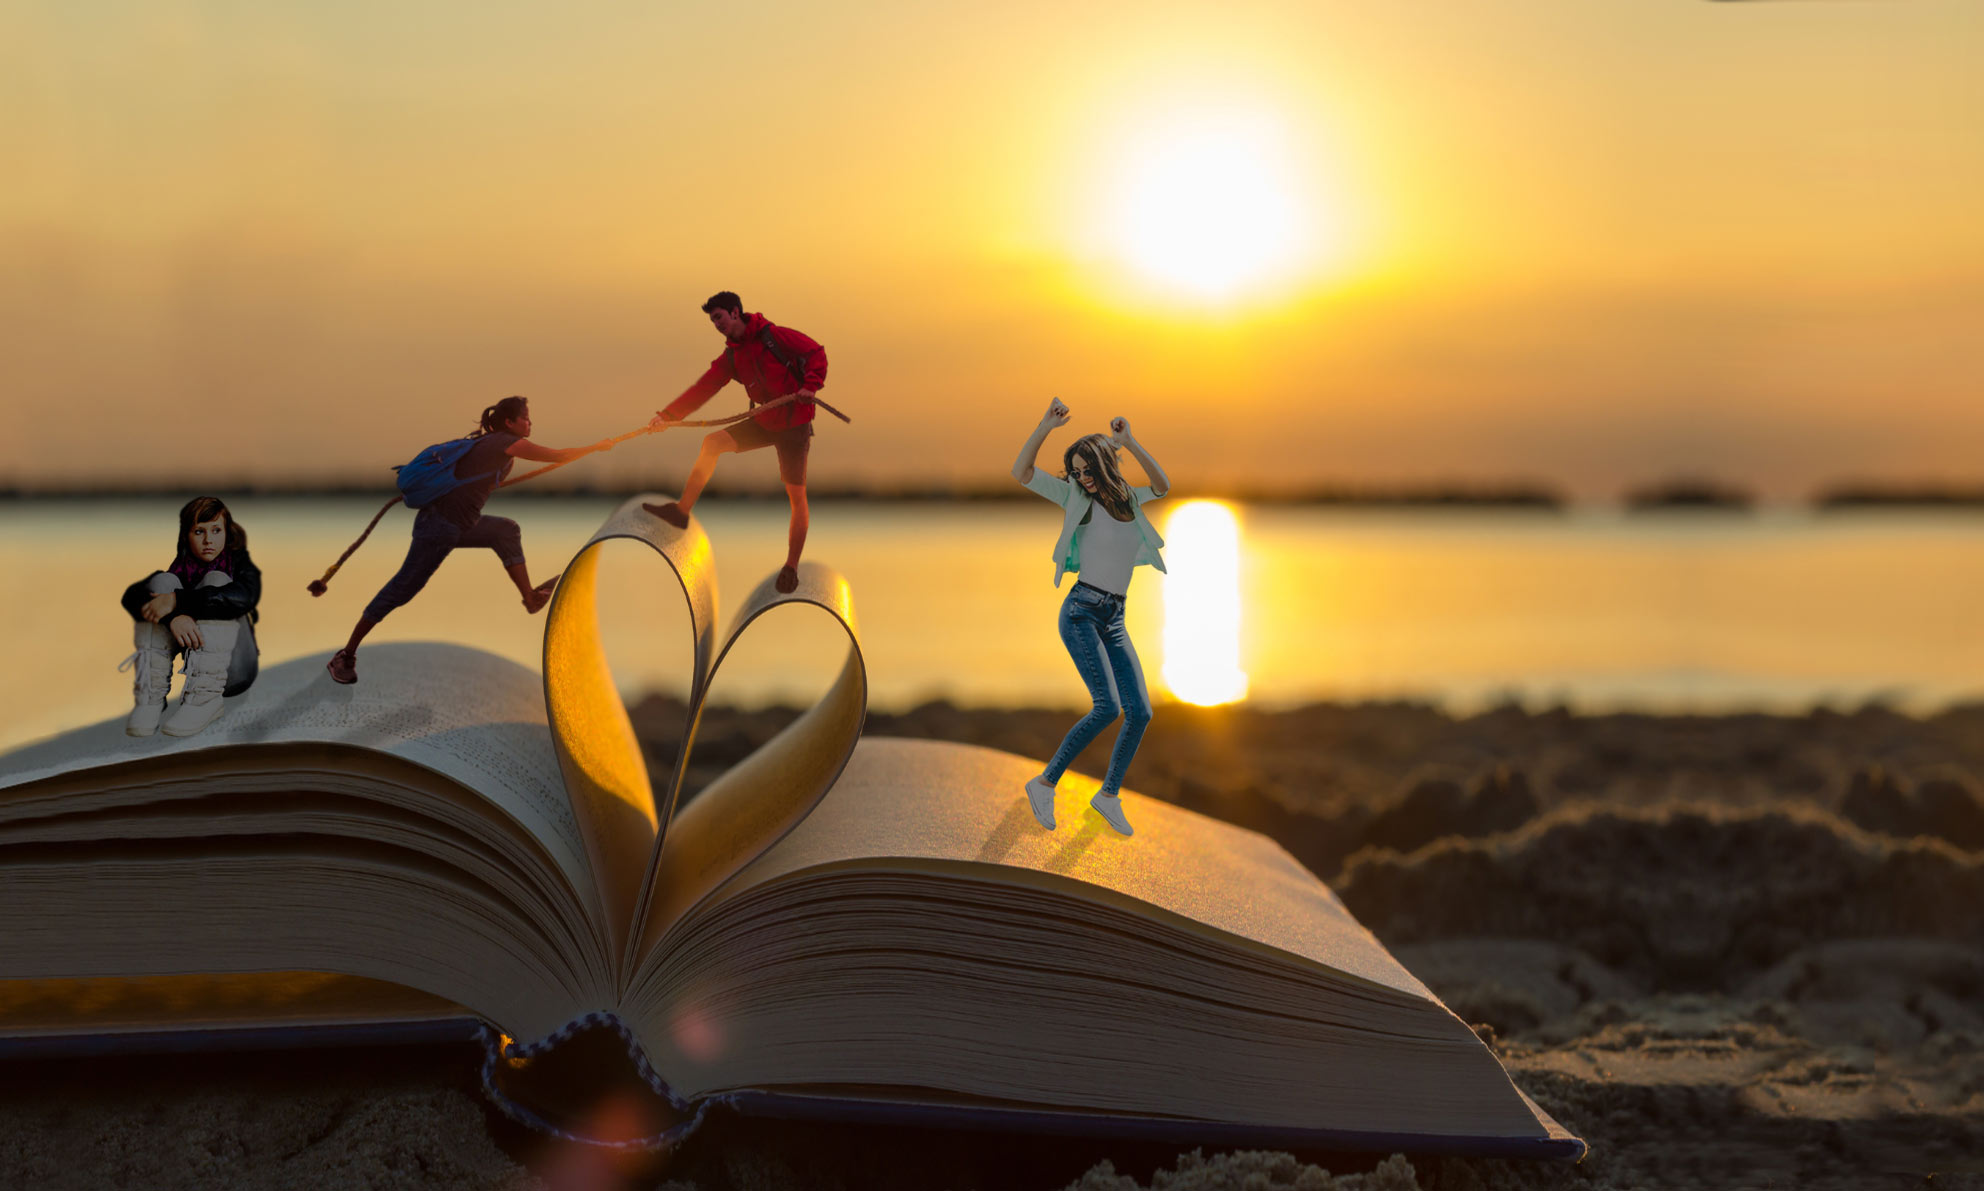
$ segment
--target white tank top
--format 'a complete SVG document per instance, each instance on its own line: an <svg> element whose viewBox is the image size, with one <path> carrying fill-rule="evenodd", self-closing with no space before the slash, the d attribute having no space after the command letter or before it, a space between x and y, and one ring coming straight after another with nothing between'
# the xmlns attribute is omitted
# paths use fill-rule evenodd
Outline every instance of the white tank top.
<svg viewBox="0 0 1984 1191"><path fill-rule="evenodd" d="M1080 548L1080 581L1118 595L1126 595L1140 542L1140 536L1135 521L1117 521L1100 502L1092 502L1088 524L1080 529L1082 536Z"/></svg>

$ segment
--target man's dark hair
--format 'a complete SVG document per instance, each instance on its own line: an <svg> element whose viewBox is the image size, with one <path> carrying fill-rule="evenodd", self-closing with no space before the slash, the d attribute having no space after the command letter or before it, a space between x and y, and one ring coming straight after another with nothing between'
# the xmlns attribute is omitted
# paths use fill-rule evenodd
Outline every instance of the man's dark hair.
<svg viewBox="0 0 1984 1191"><path fill-rule="evenodd" d="M724 308L738 315L742 315L742 307L741 300L736 293L729 291L721 291L709 298L701 307L702 311L707 314L712 313L718 308Z"/></svg>

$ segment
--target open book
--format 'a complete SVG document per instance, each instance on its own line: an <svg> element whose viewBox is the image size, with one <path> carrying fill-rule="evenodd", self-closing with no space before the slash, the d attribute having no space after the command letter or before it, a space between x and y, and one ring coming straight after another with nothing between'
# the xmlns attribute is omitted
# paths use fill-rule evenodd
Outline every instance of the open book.
<svg viewBox="0 0 1984 1191"><path fill-rule="evenodd" d="M1483 1044L1286 852L1266 837L1128 792L1133 840L1081 819L1052 834L1035 825L1022 789L1039 762L967 745L862 737L867 681L848 584L809 562L794 594L754 589L722 649L757 622L830 618L850 642L845 664L825 696L772 741L681 805L677 803L703 702L720 661L711 547L698 524L679 532L643 513L637 496L616 510L566 570L547 618L542 675L476 650L441 643L369 646L359 686L330 683L319 656L274 667L201 736L130 739L115 718L0 757L0 1051L77 1040L399 1027L477 1017L506 1035L489 1082L513 1113L560 1124L531 1094L528 1067L604 1028L624 1041L633 1067L687 1120L714 1102L769 1114L940 1122L1197 1141L1577 1157L1584 1147L1521 1094ZM601 649L594 594L602 545L618 538L646 544L670 566L689 607L695 649L683 746L667 779L652 783Z"/></svg>

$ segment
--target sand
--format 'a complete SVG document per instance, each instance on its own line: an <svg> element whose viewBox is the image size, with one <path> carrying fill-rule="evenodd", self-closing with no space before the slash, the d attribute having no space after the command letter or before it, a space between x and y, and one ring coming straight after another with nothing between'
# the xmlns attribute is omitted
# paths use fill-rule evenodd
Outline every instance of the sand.
<svg viewBox="0 0 1984 1191"><path fill-rule="evenodd" d="M1880 708L1792 717L1587 717L1506 709L1464 719L1402 705L1314 707L1284 714L1162 706L1130 777L1133 788L1270 833L1337 889L1351 909L1495 1048L1518 1085L1594 1147L1581 1165L1358 1155L1177 1152L1175 1148L958 1133L781 1125L719 1118L670 1160L617 1162L547 1143L506 1124L479 1100L467 1057L456 1051L207 1060L198 1066L126 1060L0 1067L0 1186L77 1186L854 1188L1291 1188L1984 1187L1984 707L1913 719ZM1045 757L1074 717L1062 711L969 712L934 703L903 716L872 715L870 732L962 740ZM707 712L692 787L777 731L792 712ZM680 707L650 699L636 708L636 726L657 763L671 752ZM1094 773L1106 763L1107 733L1076 766Z"/></svg>

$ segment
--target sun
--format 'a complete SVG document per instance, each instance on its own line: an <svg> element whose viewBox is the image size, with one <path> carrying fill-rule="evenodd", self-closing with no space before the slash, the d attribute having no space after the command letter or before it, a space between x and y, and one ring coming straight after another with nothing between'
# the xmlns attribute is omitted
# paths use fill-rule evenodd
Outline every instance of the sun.
<svg viewBox="0 0 1984 1191"><path fill-rule="evenodd" d="M1143 276L1181 294L1216 299L1231 296L1242 287L1294 272L1311 250L1316 238L1315 213L1306 209L1283 140L1273 122L1260 117L1217 115L1167 122L1126 146L1109 210L1109 238L1121 259Z"/></svg>

